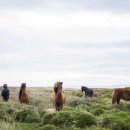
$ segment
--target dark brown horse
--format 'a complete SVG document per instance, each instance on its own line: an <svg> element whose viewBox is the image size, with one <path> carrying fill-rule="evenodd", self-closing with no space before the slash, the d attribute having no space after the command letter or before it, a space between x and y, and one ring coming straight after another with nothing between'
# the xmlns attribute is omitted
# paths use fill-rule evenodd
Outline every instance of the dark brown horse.
<svg viewBox="0 0 130 130"><path fill-rule="evenodd" d="M29 104L30 94L28 90L26 90L26 84L24 83L22 83L19 94L19 99L21 103L24 103Z"/></svg>
<svg viewBox="0 0 130 130"><path fill-rule="evenodd" d="M117 88L119 89L115 89L113 92L112 97L112 104L116 104L115 103L119 104L121 99L128 101L130 101L130 90L121 88Z"/></svg>
<svg viewBox="0 0 130 130"><path fill-rule="evenodd" d="M56 111L58 111L62 110L63 106L63 105L65 102L66 98L62 89L62 86L63 82L56 82L54 85L54 92L52 96L52 100L54 105L55 105Z"/></svg>

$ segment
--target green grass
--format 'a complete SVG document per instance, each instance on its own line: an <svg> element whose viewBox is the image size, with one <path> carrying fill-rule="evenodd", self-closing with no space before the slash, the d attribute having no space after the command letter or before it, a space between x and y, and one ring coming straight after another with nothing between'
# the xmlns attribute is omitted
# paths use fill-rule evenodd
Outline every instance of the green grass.
<svg viewBox="0 0 130 130"><path fill-rule="evenodd" d="M113 107L111 103L112 91L112 89L94 89L94 97L91 99L87 99L85 98L83 93L82 92L81 94L79 90L66 90L65 93L67 99L63 109L61 112L57 112L53 111L51 112L47 110L49 109L53 109L53 107L52 103L50 99L50 95L52 94L52 88L47 89L45 88L29 88L31 95L30 105L21 104L19 103L18 98L18 93L19 89L17 88L12 88L11 87L10 92L11 93L9 102L6 103L1 101L0 104L0 130L55 130L108 130L130 130L130 124L129 126L130 116L130 102L128 102L121 100L121 103L119 107Z"/></svg>

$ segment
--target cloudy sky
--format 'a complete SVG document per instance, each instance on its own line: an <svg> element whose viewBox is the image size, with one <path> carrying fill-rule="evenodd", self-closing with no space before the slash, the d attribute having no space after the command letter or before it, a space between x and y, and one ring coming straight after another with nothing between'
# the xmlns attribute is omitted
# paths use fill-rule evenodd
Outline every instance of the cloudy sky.
<svg viewBox="0 0 130 130"><path fill-rule="evenodd" d="M0 0L0 86L6 83L11 86L20 86L21 82L26 82L28 86L53 86L54 82L59 80L64 82L64 87L79 87L82 85L94 87L113 87L130 86L130 7L130 0L66 0L20 0L22 1L14 0Z"/></svg>

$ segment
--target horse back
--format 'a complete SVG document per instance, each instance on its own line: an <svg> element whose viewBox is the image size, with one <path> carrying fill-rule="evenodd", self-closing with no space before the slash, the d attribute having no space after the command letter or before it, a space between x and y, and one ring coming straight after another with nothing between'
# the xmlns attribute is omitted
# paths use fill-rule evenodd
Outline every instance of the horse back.
<svg viewBox="0 0 130 130"><path fill-rule="evenodd" d="M123 93L123 89L121 88L117 88L119 89L115 89L112 93L112 104L114 104L119 100L121 99Z"/></svg>
<svg viewBox="0 0 130 130"><path fill-rule="evenodd" d="M126 89L125 88L122 95L122 99L129 101L130 101L130 90Z"/></svg>
<svg viewBox="0 0 130 130"><path fill-rule="evenodd" d="M130 90L125 89L121 88L117 89L116 88L113 92L112 97L112 104L114 104L121 99L125 100L130 101Z"/></svg>

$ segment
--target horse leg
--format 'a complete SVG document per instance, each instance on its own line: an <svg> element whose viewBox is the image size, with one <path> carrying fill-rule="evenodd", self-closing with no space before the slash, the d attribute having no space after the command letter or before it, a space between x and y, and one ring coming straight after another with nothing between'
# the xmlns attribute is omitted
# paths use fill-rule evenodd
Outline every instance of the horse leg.
<svg viewBox="0 0 130 130"><path fill-rule="evenodd" d="M58 111L58 104L56 102L55 105L56 111Z"/></svg>
<svg viewBox="0 0 130 130"><path fill-rule="evenodd" d="M87 98L87 92L85 90L85 98Z"/></svg>
<svg viewBox="0 0 130 130"><path fill-rule="evenodd" d="M117 102L118 106L120 102L120 99L118 99Z"/></svg>
<svg viewBox="0 0 130 130"><path fill-rule="evenodd" d="M55 103L56 111L59 111L63 109L63 104L61 103L56 103L56 105Z"/></svg>
<svg viewBox="0 0 130 130"><path fill-rule="evenodd" d="M61 111L63 108L63 104L61 104L60 109Z"/></svg>
<svg viewBox="0 0 130 130"><path fill-rule="evenodd" d="M22 104L22 99L19 99L21 104Z"/></svg>
<svg viewBox="0 0 130 130"><path fill-rule="evenodd" d="M26 104L29 104L29 100L26 100Z"/></svg>
<svg viewBox="0 0 130 130"><path fill-rule="evenodd" d="M112 104L115 104L117 101L117 97L113 95L112 100Z"/></svg>

